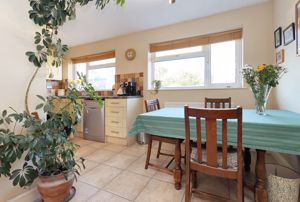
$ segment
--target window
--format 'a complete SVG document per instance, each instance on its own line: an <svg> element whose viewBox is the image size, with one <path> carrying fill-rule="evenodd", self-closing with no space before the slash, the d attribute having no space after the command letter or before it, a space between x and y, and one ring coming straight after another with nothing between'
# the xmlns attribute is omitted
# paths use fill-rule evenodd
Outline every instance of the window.
<svg viewBox="0 0 300 202"><path fill-rule="evenodd" d="M151 68L150 72L149 87L153 79L154 80L162 80L162 89L178 89L201 88L219 88L242 87L242 81L240 72L242 65L242 46L241 35L232 35L232 32L226 32L225 35L215 34L213 36L207 36L189 39L180 40L155 44L150 45L151 55ZM183 47L181 48L174 48L176 47ZM212 41L215 43L210 43Z"/></svg>
<svg viewBox="0 0 300 202"><path fill-rule="evenodd" d="M88 82L92 84L95 89L95 90L99 91L112 90L112 87L115 83L115 63L116 61L114 55L109 54L107 57L102 56L105 54L98 54L98 59L94 56L87 56L83 57L74 59L72 59L73 63L76 62L74 65L74 78L76 79L78 78L77 73L81 73L87 76L87 78ZM106 58L110 57L113 56L113 58Z"/></svg>

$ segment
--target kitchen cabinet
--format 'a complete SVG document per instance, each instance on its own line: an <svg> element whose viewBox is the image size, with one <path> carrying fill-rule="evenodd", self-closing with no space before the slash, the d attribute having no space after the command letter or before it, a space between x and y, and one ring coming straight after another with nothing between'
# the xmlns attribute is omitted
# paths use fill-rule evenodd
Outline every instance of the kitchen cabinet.
<svg viewBox="0 0 300 202"><path fill-rule="evenodd" d="M60 108L61 108L68 105L70 101L68 99L64 99L58 100L58 99L54 101L54 112L58 112ZM75 126L76 133L74 134L77 135L81 137L83 137L83 117L84 119L83 114L84 114L82 110L81 113L82 116L80 122L76 124L78 125ZM67 108L67 110L70 112L68 113L72 113L72 107L69 105ZM81 99L77 100L78 103L83 104L83 100Z"/></svg>
<svg viewBox="0 0 300 202"><path fill-rule="evenodd" d="M142 98L128 98L110 99L106 98L105 101L105 134L106 142L125 145L130 145L136 142L136 136L129 136L128 133L130 128L137 116L143 112Z"/></svg>

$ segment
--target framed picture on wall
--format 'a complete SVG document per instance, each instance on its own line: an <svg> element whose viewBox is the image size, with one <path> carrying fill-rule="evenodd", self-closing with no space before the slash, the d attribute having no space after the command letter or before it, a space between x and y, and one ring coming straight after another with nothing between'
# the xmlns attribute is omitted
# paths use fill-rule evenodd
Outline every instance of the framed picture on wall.
<svg viewBox="0 0 300 202"><path fill-rule="evenodd" d="M295 23L293 23L289 25L283 32L284 44L285 46L289 44L295 40Z"/></svg>
<svg viewBox="0 0 300 202"><path fill-rule="evenodd" d="M274 37L275 47L276 48L280 47L282 44L282 28L280 27L276 29L274 33Z"/></svg>
<svg viewBox="0 0 300 202"><path fill-rule="evenodd" d="M280 64L284 63L284 49L279 50L281 51L276 52L276 64Z"/></svg>
<svg viewBox="0 0 300 202"><path fill-rule="evenodd" d="M299 57L300 55L300 30L299 31L300 27L300 0L299 0L296 5L296 10L295 15L296 13L295 17L296 15L295 24L296 40L296 52Z"/></svg>

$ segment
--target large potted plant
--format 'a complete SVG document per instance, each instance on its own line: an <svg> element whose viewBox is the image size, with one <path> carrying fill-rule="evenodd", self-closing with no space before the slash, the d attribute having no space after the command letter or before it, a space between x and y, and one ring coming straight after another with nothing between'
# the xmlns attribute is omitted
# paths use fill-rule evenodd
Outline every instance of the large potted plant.
<svg viewBox="0 0 300 202"><path fill-rule="evenodd" d="M69 141L69 136L70 132L74 131L74 125L80 121L82 105L77 101L81 93L74 86L70 86L66 98L69 102L64 106L60 107L59 111L54 111L54 101L61 98L53 96L45 98L41 96L36 96L42 101L36 108L40 114L36 113L34 117L28 108L28 96L31 85L41 67L43 67L47 64L57 67L61 65L63 57L67 53L68 48L57 35L59 26L62 26L67 19L74 19L76 12L76 5L84 6L93 0L29 0L30 6L29 16L32 21L41 27L41 32L35 32L34 41L37 50L25 52L29 60L36 68L35 72L30 80L26 91L25 100L25 108L24 112L18 112L12 108L8 110L3 110L0 116L0 176L5 176L12 180L14 186L18 185L22 187L30 185L37 179L37 183L38 189L44 201L67 201L74 180L79 173L80 163L84 167L83 163L84 159L76 160L74 153L79 146ZM96 100L100 105L102 102L101 97L99 97L92 86L87 82L86 77L82 75L78 75L81 82L82 89L91 99ZM96 0L95 3L97 8L103 9L111 0ZM20 158L23 162L22 168L15 168L12 165ZM123 5L126 0L115 0L117 5ZM72 110L67 110L71 107Z"/></svg>

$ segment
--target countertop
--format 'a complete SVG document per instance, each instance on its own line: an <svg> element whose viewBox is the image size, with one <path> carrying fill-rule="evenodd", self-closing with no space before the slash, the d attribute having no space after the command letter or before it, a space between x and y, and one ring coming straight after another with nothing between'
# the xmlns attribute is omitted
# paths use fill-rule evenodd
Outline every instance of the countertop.
<svg viewBox="0 0 300 202"><path fill-rule="evenodd" d="M100 96L104 99L128 99L137 98L141 98L144 96L138 95L136 96ZM87 96L79 96L79 99L89 99L89 97ZM66 96L57 96L61 98L66 98Z"/></svg>

